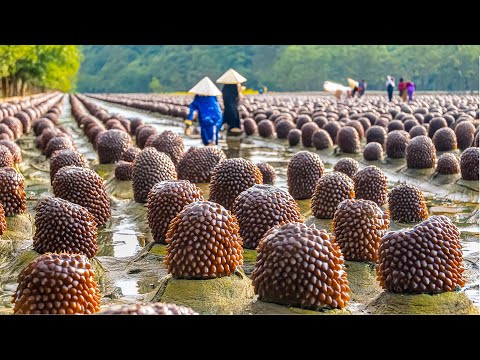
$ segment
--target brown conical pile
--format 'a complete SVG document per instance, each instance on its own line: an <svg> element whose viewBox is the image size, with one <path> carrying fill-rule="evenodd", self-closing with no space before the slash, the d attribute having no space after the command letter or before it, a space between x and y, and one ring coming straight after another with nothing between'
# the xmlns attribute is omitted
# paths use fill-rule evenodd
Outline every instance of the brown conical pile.
<svg viewBox="0 0 480 360"><path fill-rule="evenodd" d="M188 307L176 305L177 304L157 303L149 303L147 304L119 305L113 305L97 314L102 315L199 315L194 311Z"/></svg>
<svg viewBox="0 0 480 360"><path fill-rule="evenodd" d="M249 160L241 158L234 158L225 160L219 163L215 169L209 185L210 191L209 200L217 203L223 206L228 210L233 210L233 206L236 198L240 193L257 184L263 184L263 179L262 174L257 166Z"/></svg>
<svg viewBox="0 0 480 360"><path fill-rule="evenodd" d="M147 147L138 155L133 166L132 177L132 182L135 202L146 203L149 191L158 182L166 180L177 180L177 174L175 168L175 166L169 157L164 152L158 152L155 148Z"/></svg>
<svg viewBox="0 0 480 360"><path fill-rule="evenodd" d="M387 137L386 144L386 152L388 157L396 159L403 158L405 157L407 147L410 142L410 135L406 131L400 130L396 130L389 133Z"/></svg>
<svg viewBox="0 0 480 360"><path fill-rule="evenodd" d="M287 139L288 135L290 131L291 130L295 128L295 124L291 121L286 119L283 119L278 122L275 126L275 130L278 139Z"/></svg>
<svg viewBox="0 0 480 360"><path fill-rule="evenodd" d="M455 133L459 149L463 151L471 146L474 140L475 132L475 126L469 121L462 121L456 125L455 129Z"/></svg>
<svg viewBox="0 0 480 360"><path fill-rule="evenodd" d="M0 145L0 167L13 167L14 163L14 160L12 155L10 151L6 146L2 145Z"/></svg>
<svg viewBox="0 0 480 360"><path fill-rule="evenodd" d="M130 181L132 180L132 176L133 168L134 166L132 162L122 161L120 161L116 164L115 169L115 177L117 180L124 181Z"/></svg>
<svg viewBox="0 0 480 360"><path fill-rule="evenodd" d="M7 225L6 221L4 208L2 204L0 202L0 235L4 235L3 234L7 229Z"/></svg>
<svg viewBox="0 0 480 360"><path fill-rule="evenodd" d="M130 137L128 133L120 130L112 129L99 134L96 140L98 156L99 156L99 163L104 164L115 163L122 159L123 155L130 146L132 142Z"/></svg>
<svg viewBox="0 0 480 360"><path fill-rule="evenodd" d="M459 230L447 216L433 216L417 225L413 229L390 232L381 239L376 267L377 279L383 288L390 291L400 293L438 293L455 290L457 286L462 287L466 283L462 275L464 270L462 249Z"/></svg>
<svg viewBox="0 0 480 360"><path fill-rule="evenodd" d="M436 131L432 139L433 142L437 151L449 151L457 149L457 142L455 133L452 129L448 128L442 128Z"/></svg>
<svg viewBox="0 0 480 360"><path fill-rule="evenodd" d="M333 146L333 142L329 135L327 131L320 129L315 132L312 136L312 143L314 147L318 150L322 150Z"/></svg>
<svg viewBox="0 0 480 360"><path fill-rule="evenodd" d="M336 142L341 150L345 153L360 153L360 138L358 133L356 129L351 126L346 126L341 128L338 133Z"/></svg>
<svg viewBox="0 0 480 360"><path fill-rule="evenodd" d="M479 159L480 149L476 147L471 147L464 150L460 157L460 166L462 179L467 180L479 180Z"/></svg>
<svg viewBox="0 0 480 360"><path fill-rule="evenodd" d="M290 146L295 146L299 144L301 139L301 131L298 129L291 129L288 134L287 137L288 141Z"/></svg>
<svg viewBox="0 0 480 360"><path fill-rule="evenodd" d="M363 155L365 160L370 161L383 160L383 150L382 146L378 143L377 142L373 142L367 144L364 149Z"/></svg>
<svg viewBox="0 0 480 360"><path fill-rule="evenodd" d="M273 122L267 119L264 119L257 124L258 132L258 134L262 137L266 138L273 137L275 130L273 123Z"/></svg>
<svg viewBox="0 0 480 360"><path fill-rule="evenodd" d="M227 158L224 152L220 149L213 147L191 147L180 160L177 167L178 175L178 179L187 180L194 183L209 183L213 174L214 169L219 163Z"/></svg>
<svg viewBox="0 0 480 360"><path fill-rule="evenodd" d="M75 146L70 138L66 136L55 136L49 140L45 148L45 154L47 157L51 157L54 153L54 152L66 149L69 149L74 150Z"/></svg>
<svg viewBox="0 0 480 360"><path fill-rule="evenodd" d="M258 167L262 174L263 178L263 184L265 184L274 185L274 184L276 180L276 176L275 169L269 164L265 162L261 162L263 163L257 163L256 166Z"/></svg>
<svg viewBox="0 0 480 360"><path fill-rule="evenodd" d="M142 150L137 147L131 146L129 146L125 152L124 152L121 160L128 162L134 162L136 158L141 151Z"/></svg>
<svg viewBox="0 0 480 360"><path fill-rule="evenodd" d="M407 167L411 169L417 169L432 168L435 166L436 154L436 150L434 145L432 141L429 137L425 136L417 136L411 140L410 144L407 146L406 153Z"/></svg>
<svg viewBox="0 0 480 360"><path fill-rule="evenodd" d="M377 205L381 206L387 203L388 185L387 178L381 169L373 165L371 165L361 170L354 176L355 194L357 199L362 199L374 201Z"/></svg>
<svg viewBox="0 0 480 360"><path fill-rule="evenodd" d="M175 166L176 166L184 154L184 144L182 138L178 135L169 130L167 130L156 136L151 145L160 152L167 154L170 158Z"/></svg>
<svg viewBox="0 0 480 360"><path fill-rule="evenodd" d="M342 158L336 163L333 169L335 171L341 172L353 179L353 178L358 171L359 169L359 162L351 158Z"/></svg>
<svg viewBox="0 0 480 360"><path fill-rule="evenodd" d="M110 202L102 178L94 171L86 168L73 166L67 166L60 169L56 174L52 184L54 195L84 207L94 216L95 220L99 226L105 225L111 216L111 211Z"/></svg>
<svg viewBox="0 0 480 360"><path fill-rule="evenodd" d="M171 222L166 237L167 244L165 261L169 272L175 278L198 279L207 279L232 275L239 265L243 265L242 241L239 235L239 228L236 218L229 211L219 204L208 201L189 203Z"/></svg>
<svg viewBox="0 0 480 360"><path fill-rule="evenodd" d="M35 222L35 233L33 241L34 250L41 254L49 252L63 252L77 254L81 254L91 258L95 255L98 249L97 240L97 225L93 216L87 209L81 206L59 198L48 197L41 200L36 209Z"/></svg>
<svg viewBox="0 0 480 360"><path fill-rule="evenodd" d="M437 165L437 172L440 174L444 175L455 174L460 173L460 165L459 161L455 155L450 153L447 153L442 155L438 158Z"/></svg>
<svg viewBox="0 0 480 360"><path fill-rule="evenodd" d="M253 119L249 118L248 118L244 120L243 125L244 130L246 135L249 136L254 135L252 134L258 133L258 128L256 123Z"/></svg>
<svg viewBox="0 0 480 360"><path fill-rule="evenodd" d="M146 142L150 136L158 134L158 130L154 127L151 125L145 125L143 126L139 126L136 130L136 143L139 148L142 149L145 147Z"/></svg>
<svg viewBox="0 0 480 360"><path fill-rule="evenodd" d="M0 203L4 206L5 216L11 216L26 213L26 194L24 190L24 182L25 180L22 174L18 173L15 169L8 167L0 168Z"/></svg>
<svg viewBox="0 0 480 360"><path fill-rule="evenodd" d="M312 213L315 217L325 219L332 219L339 203L346 199L351 199L355 197L354 186L352 179L342 172L333 171L322 176L317 183L312 199L311 205Z"/></svg>
<svg viewBox="0 0 480 360"><path fill-rule="evenodd" d="M15 314L92 314L100 311L100 300L101 296L96 282L94 278L94 272L87 257L83 255L61 253L57 254L49 253L37 258L20 273L18 280L18 286L13 298Z"/></svg>
<svg viewBox="0 0 480 360"><path fill-rule="evenodd" d="M155 184L148 194L148 199L147 203L148 209L148 223L153 235L153 240L158 243L165 244L165 237L171 220L187 205L196 201L204 201L203 195L203 191L194 184L186 180L167 180Z"/></svg>
<svg viewBox="0 0 480 360"><path fill-rule="evenodd" d="M277 225L292 222L302 222L300 210L296 202L290 194L278 188L268 185L256 185L241 193L235 200L234 213L238 221L240 228L240 235L243 241L243 247L250 249L255 249L258 243L268 230Z"/></svg>
<svg viewBox="0 0 480 360"><path fill-rule="evenodd" d="M388 212L383 212L374 201L359 199L348 199L341 202L336 210L333 222L333 231L336 240L346 260L355 261L376 261L377 257L377 250L381 239L385 234L389 226L389 216Z"/></svg>
<svg viewBox="0 0 480 360"><path fill-rule="evenodd" d="M55 152L50 159L50 179L52 184L57 171L66 166L73 166L89 168L89 164L87 160L84 155L75 150L71 149L64 149Z"/></svg>
<svg viewBox="0 0 480 360"><path fill-rule="evenodd" d="M395 221L404 222L417 222L428 218L428 212L422 192L415 186L408 184L401 184L390 191L388 198L388 203L391 219Z"/></svg>
<svg viewBox="0 0 480 360"><path fill-rule="evenodd" d="M324 172L324 165L320 157L314 153L306 151L301 151L293 155L287 167L287 175L288 189L293 198L297 200L311 198L314 192L316 184Z"/></svg>
<svg viewBox="0 0 480 360"><path fill-rule="evenodd" d="M338 246L325 230L319 230L314 227L308 227L302 223L288 223L281 226L277 226L268 231L260 242L258 248L258 253L252 277L255 292L261 301L271 302L315 310L323 308L345 308L350 298L347 276L344 265L344 258Z"/></svg>
<svg viewBox="0 0 480 360"><path fill-rule="evenodd" d="M302 145L305 147L311 147L313 146L312 137L314 133L320 130L319 126L314 122L313 121L305 124L301 129Z"/></svg>

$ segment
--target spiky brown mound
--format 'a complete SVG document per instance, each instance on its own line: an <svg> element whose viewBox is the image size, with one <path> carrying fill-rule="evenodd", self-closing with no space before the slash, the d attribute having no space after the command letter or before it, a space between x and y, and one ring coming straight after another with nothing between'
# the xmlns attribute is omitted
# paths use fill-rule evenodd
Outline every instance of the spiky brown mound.
<svg viewBox="0 0 480 360"><path fill-rule="evenodd" d="M50 179L52 184L56 173L62 168L66 166L75 166L89 168L89 164L87 160L84 155L75 150L69 149L60 150L55 152L50 159Z"/></svg>
<svg viewBox="0 0 480 360"><path fill-rule="evenodd" d="M115 305L108 308L97 314L101 315L199 315L194 311L188 307L172 304L162 303L149 303L147 304L119 305Z"/></svg>
<svg viewBox="0 0 480 360"><path fill-rule="evenodd" d="M86 208L59 198L48 197L41 200L36 209L35 222L35 233L33 241L33 246L34 250L41 254L49 252L62 252L78 254L82 254L91 258L95 255L98 249L97 240L97 225L93 216Z"/></svg>
<svg viewBox="0 0 480 360"><path fill-rule="evenodd" d="M322 176L318 181L312 199L311 205L312 213L315 217L325 219L332 219L339 203L346 199L351 199L355 197L354 186L352 179L342 172L333 171Z"/></svg>
<svg viewBox="0 0 480 360"><path fill-rule="evenodd" d="M447 216L433 216L417 225L413 229L390 232L381 239L376 267L377 279L382 287L389 291L400 293L438 293L455 290L457 286L461 287L466 283L462 275L464 270L463 263L462 246L460 240L460 232Z"/></svg>
<svg viewBox="0 0 480 360"><path fill-rule="evenodd" d="M473 124L469 121L461 121L455 128L455 133L459 149L463 151L471 146L474 140L475 128Z"/></svg>
<svg viewBox="0 0 480 360"><path fill-rule="evenodd" d="M23 129L23 133L26 134L31 131L31 122L32 120L29 114L23 111L19 111L21 112L17 112L15 115L16 118L19 119L22 124Z"/></svg>
<svg viewBox="0 0 480 360"><path fill-rule="evenodd" d="M184 154L184 144L182 138L178 135L169 130L167 130L156 136L151 145L160 152L162 152L169 156L175 166L176 166Z"/></svg>
<svg viewBox="0 0 480 360"><path fill-rule="evenodd" d="M96 142L97 144L97 150L99 158L99 163L104 164L115 163L122 159L125 152L130 146L132 142L130 137L127 132L115 129L111 129L98 135Z"/></svg>
<svg viewBox="0 0 480 360"><path fill-rule="evenodd" d="M166 180L177 180L177 175L175 166L168 155L158 151L152 147L147 147L138 155L135 161L132 173L132 182L135 202L146 203L148 194L152 187L158 182Z"/></svg>
<svg viewBox="0 0 480 360"><path fill-rule="evenodd" d="M363 156L365 160L370 161L382 160L383 158L383 150L382 145L376 142L371 142L373 143L368 143L365 147L363 152Z"/></svg>
<svg viewBox="0 0 480 360"><path fill-rule="evenodd" d="M248 118L244 120L243 125L244 130L246 135L249 136L253 135L256 133L258 133L258 127L255 121L256 120L250 119L252 118Z"/></svg>
<svg viewBox="0 0 480 360"><path fill-rule="evenodd" d="M389 133L393 131L402 130L402 131L405 130L403 122L399 120L392 120L388 125L388 131Z"/></svg>
<svg viewBox="0 0 480 360"><path fill-rule="evenodd" d="M26 195L24 189L24 176L11 167L0 168L0 203L3 205L6 217L21 214L26 212Z"/></svg>
<svg viewBox="0 0 480 360"><path fill-rule="evenodd" d="M168 268L168 272L175 278L200 279L218 278L231 275L243 262L242 241L239 235L239 228L236 218L229 211L219 204L208 201L201 201L188 204L171 222L166 237L167 244L165 262ZM195 232L195 236L190 235Z"/></svg>
<svg viewBox="0 0 480 360"><path fill-rule="evenodd" d="M300 210L296 202L290 194L278 188L268 185L256 185L241 193L235 200L234 209L234 213L238 221L240 228L240 235L243 241L243 247L250 249L255 249L261 239L269 229L277 225L289 222L302 222Z"/></svg>
<svg viewBox="0 0 480 360"><path fill-rule="evenodd" d="M341 172L353 179L353 178L358 171L359 169L359 164L356 160L349 158L341 158L335 165L333 169L335 171Z"/></svg>
<svg viewBox="0 0 480 360"><path fill-rule="evenodd" d="M317 154L307 151L301 151L293 155L287 167L287 180L289 193L297 200L311 198L314 192L316 184L324 172L324 165L322 159Z"/></svg>
<svg viewBox="0 0 480 360"><path fill-rule="evenodd" d="M115 169L115 177L117 180L124 181L131 181L132 179L133 166L134 166L132 162L129 162L121 160L116 164Z"/></svg>
<svg viewBox="0 0 480 360"><path fill-rule="evenodd" d="M443 117L434 117L429 123L428 132L428 136L432 139L434 135L439 129L448 127L448 125L446 121Z"/></svg>
<svg viewBox="0 0 480 360"><path fill-rule="evenodd" d="M346 260L357 261L377 261L377 250L381 239L385 234L389 226L389 216L388 212L383 212L374 201L359 199L348 199L341 202L336 210L333 222L333 231L336 240Z"/></svg>
<svg viewBox="0 0 480 360"><path fill-rule="evenodd" d="M425 136L418 136L412 139L406 150L406 155L407 167L413 169L417 169L432 168L435 166L436 154L436 150L434 145L432 141L429 137Z"/></svg>
<svg viewBox="0 0 480 360"><path fill-rule="evenodd" d="M428 212L422 192L415 186L408 184L401 184L390 191L388 198L388 203L391 219L395 221L404 222L417 222L428 218Z"/></svg>
<svg viewBox="0 0 480 360"><path fill-rule="evenodd" d="M87 168L74 166L66 166L57 171L52 184L54 195L84 207L94 216L95 220L99 226L106 224L111 215L111 211L110 202L102 178L94 171Z"/></svg>
<svg viewBox="0 0 480 360"><path fill-rule="evenodd" d="M49 253L40 256L30 263L20 274L18 278L18 286L13 298L15 314L92 314L100 311L100 293L94 278L94 272L87 257L83 255L61 253L57 254Z"/></svg>
<svg viewBox="0 0 480 360"><path fill-rule="evenodd" d="M50 140L45 148L45 154L48 158L52 156L54 152L61 150L68 149L74 150L76 148L75 147L72 141L69 137L64 136L60 137L61 136L56 136L51 139Z"/></svg>
<svg viewBox="0 0 480 360"><path fill-rule="evenodd" d="M299 144L301 139L301 131L298 129L291 129L288 134L287 138L290 146L295 146Z"/></svg>
<svg viewBox="0 0 480 360"><path fill-rule="evenodd" d="M263 184L265 184L274 185L276 178L275 169L269 164L265 162L261 162L263 163L258 163L256 164L260 171L261 171L263 178Z"/></svg>
<svg viewBox="0 0 480 360"><path fill-rule="evenodd" d="M374 201L377 205L381 206L387 203L388 187L387 178L381 169L373 165L371 165L357 172L353 179L354 180L355 194L357 199L362 199Z"/></svg>
<svg viewBox="0 0 480 360"><path fill-rule="evenodd" d="M379 143L383 146L385 146L386 141L387 137L387 132L384 127L376 125L371 126L373 127L368 128L368 129L365 134L367 144L368 143L375 142Z"/></svg>
<svg viewBox="0 0 480 360"><path fill-rule="evenodd" d="M314 147L318 150L320 150L328 148L333 146L333 142L329 135L327 131L320 129L315 132L312 136L312 143Z"/></svg>
<svg viewBox="0 0 480 360"><path fill-rule="evenodd" d="M10 116L3 119L2 122L3 124L7 125L14 135L14 139L18 139L21 136L23 132L23 126L19 119L15 118L17 117Z"/></svg>
<svg viewBox="0 0 480 360"><path fill-rule="evenodd" d="M131 146L129 146L125 152L124 152L121 160L128 162L134 162L136 158L141 151L142 150L137 147Z"/></svg>
<svg viewBox="0 0 480 360"><path fill-rule="evenodd" d="M171 220L187 205L196 201L204 201L203 195L203 191L187 180L169 180L162 181L154 185L148 195L148 222L155 242L164 244L167 231Z"/></svg>
<svg viewBox="0 0 480 360"><path fill-rule="evenodd" d="M440 174L447 175L452 174L456 174L460 172L460 164L457 158L454 154L448 153L442 155L438 158L437 165L437 172Z"/></svg>
<svg viewBox="0 0 480 360"><path fill-rule="evenodd" d="M388 157L393 158L404 158L406 153L406 149L410 141L410 135L406 132L402 130L395 130L388 133L386 144L386 152Z"/></svg>
<svg viewBox="0 0 480 360"><path fill-rule="evenodd" d="M447 128L442 128L436 131L434 135L432 140L434 144L437 151L449 151L457 149L457 142L455 133L451 128L445 127Z"/></svg>
<svg viewBox="0 0 480 360"><path fill-rule="evenodd" d="M295 121L296 127L297 129L301 130L304 125L310 122L312 122L312 120L310 116L305 114L301 114L303 115L298 116Z"/></svg>
<svg viewBox="0 0 480 360"><path fill-rule="evenodd" d="M476 147L471 147L463 151L460 157L460 166L462 179L467 180L479 180L479 159L480 149Z"/></svg>
<svg viewBox="0 0 480 360"><path fill-rule="evenodd" d="M234 158L221 161L214 170L209 186L210 190L209 200L217 203L223 206L228 210L232 210L236 197L242 192L256 184L263 184L263 179L262 174L258 167L252 162L249 160L241 158Z"/></svg>
<svg viewBox="0 0 480 360"><path fill-rule="evenodd" d="M337 121L331 121L324 125L323 129L328 132L334 144L337 144L337 137L338 133L342 127Z"/></svg>
<svg viewBox="0 0 480 360"><path fill-rule="evenodd" d="M265 138L272 137L274 134L274 127L273 122L267 119L264 119L258 123L258 132L260 136Z"/></svg>
<svg viewBox="0 0 480 360"><path fill-rule="evenodd" d="M338 246L325 230L319 230L314 227L308 227L302 223L288 223L281 226L277 226L268 231L260 242L258 248L258 253L252 277L255 292L261 301L278 303L284 305L318 310L325 307L332 308L345 308L350 298L349 294L350 290L344 265L344 258Z"/></svg>
<svg viewBox="0 0 480 360"><path fill-rule="evenodd" d="M295 124L292 121L284 119L285 120L281 120L275 125L275 129L277 136L278 139L285 139L287 138L290 131L291 130L295 128Z"/></svg>
<svg viewBox="0 0 480 360"><path fill-rule="evenodd" d="M363 139L365 132L363 126L359 121L355 120L348 120L345 125L348 126L355 128L359 136L360 141L362 139Z"/></svg>
<svg viewBox="0 0 480 360"><path fill-rule="evenodd" d="M214 168L222 161L226 159L225 153L220 149L213 147L191 147L180 160L177 167L178 175L178 179L188 180L194 183L209 183L213 174Z"/></svg>
<svg viewBox="0 0 480 360"><path fill-rule="evenodd" d="M345 126L339 130L337 136L337 140L336 142L340 148L344 153L360 153L360 139L358 133L356 129L350 126Z"/></svg>
<svg viewBox="0 0 480 360"><path fill-rule="evenodd" d="M0 167L12 167L14 164L14 160L12 155L10 151L6 146L2 145L0 145Z"/></svg>
<svg viewBox="0 0 480 360"><path fill-rule="evenodd" d="M158 134L158 130L154 127L150 125L146 125L144 126L139 126L136 131L136 143L139 148L142 149L145 147L146 142L150 136Z"/></svg>
<svg viewBox="0 0 480 360"><path fill-rule="evenodd" d="M313 145L312 141L312 137L314 133L320 130L320 129L316 123L312 121L307 123L302 127L301 131L302 141L302 145L305 147L312 147Z"/></svg>
<svg viewBox="0 0 480 360"><path fill-rule="evenodd" d="M412 139L419 136L426 136L427 134L427 130L424 126L420 125L416 125L409 130L409 134L411 138Z"/></svg>
<svg viewBox="0 0 480 360"><path fill-rule="evenodd" d="M5 140L14 140L15 137L13 132L12 131L6 124L0 123L0 135L2 135L2 137L5 137Z"/></svg>
<svg viewBox="0 0 480 360"><path fill-rule="evenodd" d="M5 215L5 211L3 206L0 202L0 235L4 235L3 234L7 228L6 220Z"/></svg>

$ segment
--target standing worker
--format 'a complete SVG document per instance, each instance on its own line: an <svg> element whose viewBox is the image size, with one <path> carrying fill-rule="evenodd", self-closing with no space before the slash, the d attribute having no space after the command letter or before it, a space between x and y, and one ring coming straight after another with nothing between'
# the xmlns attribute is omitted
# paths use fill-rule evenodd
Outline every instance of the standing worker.
<svg viewBox="0 0 480 360"><path fill-rule="evenodd" d="M388 74L386 83L387 91L389 102L391 102L393 97L393 93L395 86L395 78L389 75Z"/></svg>
<svg viewBox="0 0 480 360"><path fill-rule="evenodd" d="M230 69L215 81L218 83L224 84L222 91L224 107L223 118L223 123L227 123L228 127L227 135L230 134L239 135L242 131L241 129L240 116L237 108L241 97L241 83L242 83L248 80L233 69Z"/></svg>
<svg viewBox="0 0 480 360"><path fill-rule="evenodd" d="M187 134L189 128L192 124L192 119L195 111L198 111L198 120L200 127L202 141L205 146L209 146L218 145L218 133L222 124L222 118L221 109L216 96L222 95L220 91L212 81L207 77L205 77L192 88L188 92L196 94L193 101L190 105L190 111L187 120L185 120L185 133Z"/></svg>
<svg viewBox="0 0 480 360"><path fill-rule="evenodd" d="M413 93L415 90L415 84L413 82L409 81L406 84L407 91L408 95L408 102L410 103L413 99Z"/></svg>
<svg viewBox="0 0 480 360"><path fill-rule="evenodd" d="M406 102L407 100L407 84L408 83L404 82L403 78L400 78L400 81L398 85L399 94L403 101Z"/></svg>

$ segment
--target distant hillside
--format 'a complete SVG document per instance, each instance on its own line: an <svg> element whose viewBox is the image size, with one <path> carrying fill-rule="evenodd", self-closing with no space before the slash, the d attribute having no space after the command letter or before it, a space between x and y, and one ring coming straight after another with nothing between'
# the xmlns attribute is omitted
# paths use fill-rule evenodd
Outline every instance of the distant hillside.
<svg viewBox="0 0 480 360"><path fill-rule="evenodd" d="M228 45L89 45L82 47L84 58L78 77L77 90L81 92L151 92L186 91L205 75L214 80L230 67L234 68L248 79L247 86L253 89L265 84L270 90L285 91L307 91L322 90L322 85L325 80L336 81L346 84L346 78L367 79L368 89L383 89L386 75L390 74L398 78L402 77L414 81L418 90L478 90L478 57L480 53L480 46L451 45L441 46L414 45L410 46L360 45L345 46L318 45L248 45L244 46Z"/></svg>

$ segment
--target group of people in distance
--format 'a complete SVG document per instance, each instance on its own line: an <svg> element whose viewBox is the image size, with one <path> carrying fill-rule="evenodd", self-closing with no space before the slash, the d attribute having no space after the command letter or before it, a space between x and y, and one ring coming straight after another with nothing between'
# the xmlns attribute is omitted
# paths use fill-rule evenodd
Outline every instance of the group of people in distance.
<svg viewBox="0 0 480 360"><path fill-rule="evenodd" d="M415 90L415 84L410 81L406 81L405 82L403 78L399 78L400 81L398 85L399 95L405 103L408 95L408 102L411 102L413 98L413 94ZM395 88L395 78L389 75L388 74L386 84L387 92L389 101L392 101L394 88Z"/></svg>
<svg viewBox="0 0 480 360"><path fill-rule="evenodd" d="M189 135L193 117L196 110L200 127L200 133L202 141L205 146L213 146L218 145L218 136L223 124L227 124L228 128L228 134L233 135L240 135L242 131L241 129L240 116L237 107L242 95L242 83L248 80L233 69L230 69L217 80L217 83L224 84L221 92L208 77L204 78L192 88L188 92L196 94L190 106L189 114L185 122L185 133ZM217 99L218 95L222 95L224 107L223 114Z"/></svg>

